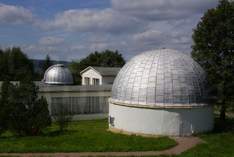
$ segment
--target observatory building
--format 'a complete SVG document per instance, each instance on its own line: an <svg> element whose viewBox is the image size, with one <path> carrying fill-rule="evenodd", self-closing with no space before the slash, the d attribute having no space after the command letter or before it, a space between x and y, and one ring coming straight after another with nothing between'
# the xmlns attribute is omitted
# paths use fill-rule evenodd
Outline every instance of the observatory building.
<svg viewBox="0 0 234 157"><path fill-rule="evenodd" d="M84 86L76 85L74 82L72 74L68 67L62 64L56 64L49 67L44 74L43 80L39 82L35 82L38 87L39 87L39 91L38 95L45 97L48 103L48 108L51 115L57 114L60 110L61 105L67 111L73 114L73 120L92 119L102 119L108 117L108 99L111 95L111 89L112 85L92 86L88 86L82 85Z"/></svg>
<svg viewBox="0 0 234 157"><path fill-rule="evenodd" d="M109 100L109 126L110 130L120 131L137 134L163 135L184 136L188 136L197 133L212 130L213 126L213 114L212 107L207 102L206 75L202 68L189 56L175 50L167 49L160 49L146 52L136 56L129 61L120 71L115 80L112 89L112 96Z"/></svg>
<svg viewBox="0 0 234 157"><path fill-rule="evenodd" d="M62 64L55 64L57 65L50 66L46 71L44 75L44 77L42 81L43 82L47 84L56 85L69 85L73 84L73 78L71 73L69 69Z"/></svg>

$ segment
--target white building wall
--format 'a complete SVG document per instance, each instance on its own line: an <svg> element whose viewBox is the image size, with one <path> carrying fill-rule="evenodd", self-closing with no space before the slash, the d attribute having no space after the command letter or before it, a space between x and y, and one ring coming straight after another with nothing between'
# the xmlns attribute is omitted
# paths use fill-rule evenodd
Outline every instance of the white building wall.
<svg viewBox="0 0 234 157"><path fill-rule="evenodd" d="M128 132L143 134L163 135L184 136L188 136L195 133L204 132L209 131L213 129L213 111L212 107L208 106L200 108L194 108L188 109L184 108L178 109L156 109L140 108L124 106L117 105L110 103L109 106L109 117L113 117L113 126L109 124L110 128L112 128Z"/></svg>
<svg viewBox="0 0 234 157"><path fill-rule="evenodd" d="M99 79L100 83L101 86L102 84L102 76L94 70L92 69L90 69L88 70L81 75L82 79L82 85L86 85L85 82L85 77L91 78L90 79L90 85L93 85L93 78L98 79Z"/></svg>

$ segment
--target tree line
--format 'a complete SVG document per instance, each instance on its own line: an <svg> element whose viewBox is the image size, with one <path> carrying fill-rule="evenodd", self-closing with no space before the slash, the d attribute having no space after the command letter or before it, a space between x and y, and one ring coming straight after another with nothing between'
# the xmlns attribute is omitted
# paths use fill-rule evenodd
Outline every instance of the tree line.
<svg viewBox="0 0 234 157"><path fill-rule="evenodd" d="M9 48L5 50L1 50L0 48L0 80L2 81L6 80L15 81L20 81L26 77L29 79L33 79L34 75L35 75L34 70L33 64L32 63L28 58L21 50L20 48L14 47L13 48Z"/></svg>
<svg viewBox="0 0 234 157"><path fill-rule="evenodd" d="M32 62L21 50L19 47L12 47L14 48L9 48L5 50L0 50L0 80L3 81L3 80L18 81L22 80L22 77L24 80L26 76L36 81L38 81L42 80L44 73L53 63L49 55L46 56L41 67L40 66L41 70L40 72L36 71ZM99 52L97 51L91 53L86 57L76 61L72 61L68 66L72 73L75 81L75 84L81 84L81 79L80 72L84 69L89 66L93 66L116 67L122 67L125 63L125 61L121 54L116 50L117 51L108 50L107 50Z"/></svg>

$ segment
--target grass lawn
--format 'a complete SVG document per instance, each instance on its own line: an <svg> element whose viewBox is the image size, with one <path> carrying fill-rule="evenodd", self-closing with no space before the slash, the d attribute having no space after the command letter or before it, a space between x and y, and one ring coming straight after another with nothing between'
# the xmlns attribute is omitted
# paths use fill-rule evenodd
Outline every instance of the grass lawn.
<svg viewBox="0 0 234 157"><path fill-rule="evenodd" d="M149 138L137 136L130 136L118 134L113 133L106 131L108 127L107 124L107 120L95 120L91 121L84 121L72 122L67 132L63 134L58 134L57 130L57 126L54 124L49 128L45 130L43 135L35 137L17 137L8 132L0 136L0 152L75 152L98 151L137 151L156 150L160 150L168 148L176 145L176 142L171 139L167 137Z"/></svg>
<svg viewBox="0 0 234 157"><path fill-rule="evenodd" d="M234 119L229 118L226 123L221 125L221 123L216 118L216 125L214 131L210 133L197 135L206 142L204 143L199 145L177 156L172 156L175 157L234 157ZM162 157L166 157L168 156L164 156Z"/></svg>
<svg viewBox="0 0 234 157"><path fill-rule="evenodd" d="M226 133L218 133L203 135L201 135L201 138L207 143L201 144L190 150L181 154L181 155L175 157L234 157L234 133L229 132Z"/></svg>
<svg viewBox="0 0 234 157"><path fill-rule="evenodd" d="M226 123L227 124L221 124L217 119L215 129L212 133L210 133L199 135L205 142L206 143L201 144L186 152L185 152L178 156L176 157L234 157L234 119L228 119Z"/></svg>

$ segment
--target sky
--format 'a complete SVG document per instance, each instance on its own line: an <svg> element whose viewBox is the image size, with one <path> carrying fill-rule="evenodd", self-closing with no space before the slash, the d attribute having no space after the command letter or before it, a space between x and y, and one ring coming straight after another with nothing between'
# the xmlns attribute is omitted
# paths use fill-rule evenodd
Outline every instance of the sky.
<svg viewBox="0 0 234 157"><path fill-rule="evenodd" d="M163 48L169 48L178 50L187 53L191 53L192 37L192 33L197 24L207 9L217 6L218 0L0 0L0 48L4 49L9 47L16 46L21 47L22 51L27 54L29 58L40 59L44 59L47 54L54 60L59 60L74 61L85 57L90 53L96 51L102 51L106 49L114 50L118 50L127 60L136 55L144 51Z"/></svg>

